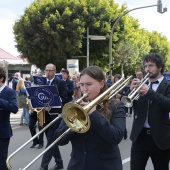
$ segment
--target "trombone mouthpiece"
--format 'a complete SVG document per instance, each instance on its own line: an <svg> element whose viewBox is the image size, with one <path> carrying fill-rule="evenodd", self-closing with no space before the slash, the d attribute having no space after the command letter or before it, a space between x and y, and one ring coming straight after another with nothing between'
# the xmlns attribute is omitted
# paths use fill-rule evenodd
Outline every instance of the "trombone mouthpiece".
<svg viewBox="0 0 170 170"><path fill-rule="evenodd" d="M78 104L79 103L85 98L89 95L86 93L84 93L82 97L75 102L76 103Z"/></svg>
<svg viewBox="0 0 170 170"><path fill-rule="evenodd" d="M84 97L84 98L88 96L87 92L86 94L85 92L82 97Z"/></svg>

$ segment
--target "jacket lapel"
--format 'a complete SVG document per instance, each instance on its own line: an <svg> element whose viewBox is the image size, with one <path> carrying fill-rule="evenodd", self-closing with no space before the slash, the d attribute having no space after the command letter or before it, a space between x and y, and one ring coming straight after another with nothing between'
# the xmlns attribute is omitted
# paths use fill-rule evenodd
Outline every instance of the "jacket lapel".
<svg viewBox="0 0 170 170"><path fill-rule="evenodd" d="M4 96L3 95L6 91L7 86L1 91L0 96Z"/></svg>
<svg viewBox="0 0 170 170"><path fill-rule="evenodd" d="M156 92L160 93L163 89L164 90L167 84L167 82L165 78L164 78L158 87L158 88Z"/></svg>

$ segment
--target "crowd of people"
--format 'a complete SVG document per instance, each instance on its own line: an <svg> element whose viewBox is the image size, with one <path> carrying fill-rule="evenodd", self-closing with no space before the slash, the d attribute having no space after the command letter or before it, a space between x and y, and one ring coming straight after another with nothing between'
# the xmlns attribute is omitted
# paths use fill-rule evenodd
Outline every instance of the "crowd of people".
<svg viewBox="0 0 170 170"><path fill-rule="evenodd" d="M91 110L87 112L91 125L87 133L79 133L72 131L68 132L63 138L43 155L39 170L48 170L50 162L53 156L56 164L50 170L64 169L62 156L60 152L59 146L68 144L71 140L72 148L71 157L67 169L70 170L80 169L89 170L93 169L104 170L123 170L120 151L118 146L122 139L127 139L126 116L133 116L133 123L130 138L132 142L131 151L130 170L144 170L146 166L148 159L151 158L155 170L169 170L170 152L170 84L163 75L165 67L161 54L152 53L145 56L143 62L143 66L144 72L140 70L136 72L136 76L129 81L124 88L117 92L114 97L108 100L103 100L102 103L94 105ZM78 103L82 108L86 106L95 99L105 92L123 77L121 74L115 74L113 79L98 66L90 66L82 70L80 74L76 74L70 75L68 69L61 68L62 79L56 77L56 66L50 63L45 66L45 75L48 85L53 85L57 86L59 96L62 102L62 106L69 102L76 102L83 94L87 94L86 98ZM5 170L7 169L5 162L8 154L8 146L12 133L10 125L10 113L18 113L17 96L22 95L28 97L26 93L26 88L24 85L24 81L30 81L27 76L25 80L21 76L19 72L16 73L11 81L11 89L5 85L6 76L3 68L0 68L0 156L0 169ZM26 105L22 109L20 125L24 125L24 117L25 119L25 125L29 127L31 136L36 135L36 125L40 130L46 126L52 121L58 117L58 114L50 114L45 109L45 123L41 127L38 123L37 110L30 108L28 99ZM69 127L64 120L60 119L51 126L43 133L33 140L33 143L30 148L34 148L37 144L39 149L44 148L44 133L47 141L46 148ZM148 81L142 85L138 92L139 98L133 101L133 107L127 108L121 98L127 96L142 83L145 73L149 73ZM62 114L62 107L55 109L55 112ZM74 118L72 123L76 126L74 123L80 121ZM50 113L54 112L52 107Z"/></svg>

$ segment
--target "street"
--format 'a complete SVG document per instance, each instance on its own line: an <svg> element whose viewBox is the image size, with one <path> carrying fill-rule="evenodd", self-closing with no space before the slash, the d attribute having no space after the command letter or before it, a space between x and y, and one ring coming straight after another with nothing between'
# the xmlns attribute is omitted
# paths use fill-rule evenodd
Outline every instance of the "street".
<svg viewBox="0 0 170 170"><path fill-rule="evenodd" d="M11 114L11 123L13 131L13 136L11 139L9 149L9 155L19 148L20 147L27 141L31 138L31 135L28 127L26 126L19 126L20 120L21 111L20 111L15 115L16 114ZM9 162L12 167L13 170L19 170L21 167L22 169L25 167L34 159L44 150L44 148L40 149L37 149L38 144L35 148L30 149L32 142L31 142L15 155L13 156ZM127 117L126 122L127 123L128 137L125 141L124 138L119 145L122 158L123 170L130 170L130 163L129 165L130 157L130 153L131 141L129 140L129 136L133 119L132 117ZM64 164L64 170L66 170L70 158L71 148L71 144L69 143L70 144L60 147L60 149ZM40 166L42 157L35 162L35 163L31 165L28 169L33 170L37 170ZM149 159L146 170L152 170L153 168L151 161ZM55 164L54 159L52 159L50 163L49 168L52 168ZM44 141L46 145L46 139L44 136Z"/></svg>

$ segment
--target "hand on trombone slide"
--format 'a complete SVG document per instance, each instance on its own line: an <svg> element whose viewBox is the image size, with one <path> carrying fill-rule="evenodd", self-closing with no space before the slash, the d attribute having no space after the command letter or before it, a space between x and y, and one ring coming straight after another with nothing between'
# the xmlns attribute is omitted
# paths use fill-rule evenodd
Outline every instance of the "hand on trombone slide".
<svg viewBox="0 0 170 170"><path fill-rule="evenodd" d="M84 106L88 105L90 103L88 102L83 102L83 101L78 104L83 107ZM96 110L96 104L87 114L89 115L94 111Z"/></svg>
<svg viewBox="0 0 170 170"><path fill-rule="evenodd" d="M135 77L132 81L130 88L131 92L133 89L137 89L141 84L142 82L138 79L136 78ZM138 92L140 96L142 96L146 95L149 89L149 88L147 84L143 84L139 89Z"/></svg>

